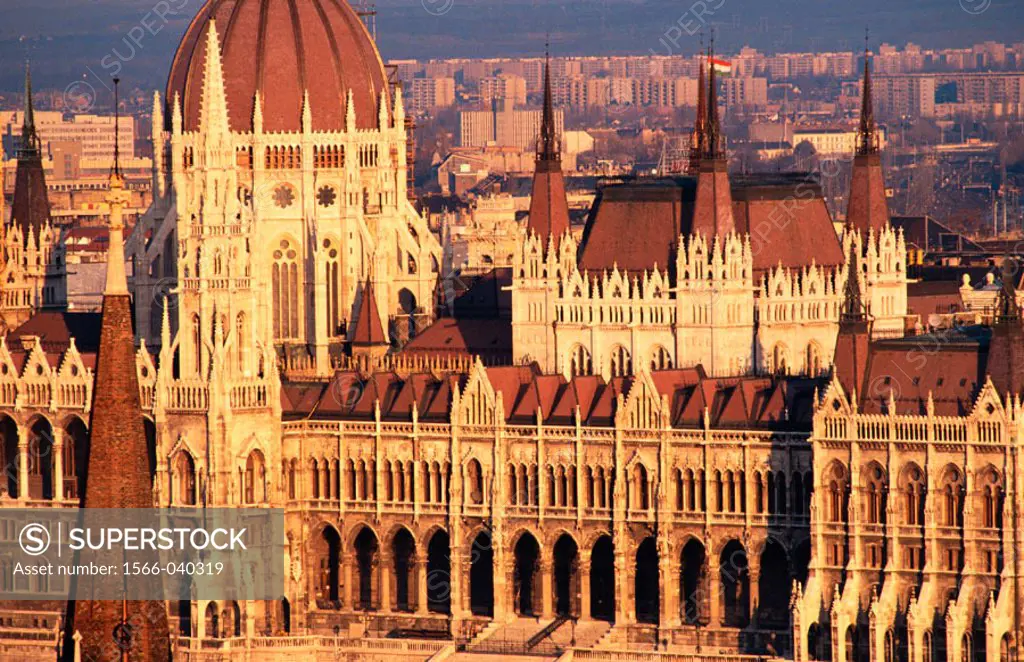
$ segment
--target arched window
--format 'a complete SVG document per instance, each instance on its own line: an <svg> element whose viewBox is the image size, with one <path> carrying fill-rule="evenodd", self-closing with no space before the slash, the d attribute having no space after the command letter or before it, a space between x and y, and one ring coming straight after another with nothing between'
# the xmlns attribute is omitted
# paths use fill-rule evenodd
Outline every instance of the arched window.
<svg viewBox="0 0 1024 662"><path fill-rule="evenodd" d="M272 288L275 339L281 340L299 338L299 290L298 255L296 250L287 239L283 239L273 253Z"/></svg>
<svg viewBox="0 0 1024 662"><path fill-rule="evenodd" d="M197 501L196 486L196 476L195 463L191 455L184 451L180 451L175 461L175 466L177 494L177 503L184 505L196 505Z"/></svg>
<svg viewBox="0 0 1024 662"><path fill-rule="evenodd" d="M828 493L827 513L828 521L837 523L841 522L845 523L848 519L847 498L848 475L844 467L837 462L833 462L827 470L824 482Z"/></svg>
<svg viewBox="0 0 1024 662"><path fill-rule="evenodd" d="M789 373L789 367L788 350L784 344L779 343L774 346L772 353L772 359L771 372L782 375Z"/></svg>
<svg viewBox="0 0 1024 662"><path fill-rule="evenodd" d="M325 239L323 243L324 251L324 278L326 285L326 297L325 306L327 327L326 332L328 337L334 337L339 334L341 318L340 313L339 266L339 252L332 239Z"/></svg>
<svg viewBox="0 0 1024 662"><path fill-rule="evenodd" d="M237 368L240 373L245 371L244 348L247 344L246 339L246 321L245 314L241 312L236 316L235 335L234 342L236 354Z"/></svg>
<svg viewBox="0 0 1024 662"><path fill-rule="evenodd" d="M993 467L989 467L981 478L982 508L983 526L987 528L1002 528L1003 494L1000 475Z"/></svg>
<svg viewBox="0 0 1024 662"><path fill-rule="evenodd" d="M265 472L265 467L263 454L258 450L253 450L247 458L245 470L243 491L244 495L244 503L249 504L263 503L267 501L266 495Z"/></svg>
<svg viewBox="0 0 1024 662"><path fill-rule="evenodd" d="M649 508L648 477L646 469L643 464L637 463L634 468L633 473L633 490L631 508L634 509L646 510Z"/></svg>
<svg viewBox="0 0 1024 662"><path fill-rule="evenodd" d="M203 348L203 343L200 318L198 314L192 315L192 340L194 356L194 362L193 366L195 374L201 376L202 370L202 364L201 359Z"/></svg>
<svg viewBox="0 0 1024 662"><path fill-rule="evenodd" d="M321 499L321 485L319 465L318 461L316 459L312 459L310 463L310 485L311 489L310 494L313 499Z"/></svg>
<svg viewBox="0 0 1024 662"><path fill-rule="evenodd" d="M484 487L483 472L480 464L474 457L466 464L466 491L471 503L479 505L483 503L484 493Z"/></svg>
<svg viewBox="0 0 1024 662"><path fill-rule="evenodd" d="M903 501L902 514L906 525L921 526L924 522L924 500L925 488L923 471L916 464L912 464L903 469L901 490L903 494Z"/></svg>
<svg viewBox="0 0 1024 662"><path fill-rule="evenodd" d="M943 525L949 527L963 526L964 487L963 475L957 468L950 466L945 469L941 485Z"/></svg>
<svg viewBox="0 0 1024 662"><path fill-rule="evenodd" d="M570 350L569 359L571 376L589 375L593 374L593 367L590 353L586 348L581 345L577 344Z"/></svg>
<svg viewBox="0 0 1024 662"><path fill-rule="evenodd" d="M864 510L867 524L884 524L886 491L886 478L884 470L877 463L873 463L864 469Z"/></svg>
<svg viewBox="0 0 1024 662"><path fill-rule="evenodd" d="M667 349L659 345L654 347L652 351L651 366L651 370L661 370L670 369L673 367L673 363L671 355Z"/></svg>
<svg viewBox="0 0 1024 662"><path fill-rule="evenodd" d="M621 345L617 345L611 349L610 366L610 372L612 377L624 377L632 374L632 363L630 355L627 349Z"/></svg>
<svg viewBox="0 0 1024 662"><path fill-rule="evenodd" d="M817 377L822 373L823 369L822 352L821 348L817 343L812 341L807 345L805 353L805 370L807 375L811 377Z"/></svg>

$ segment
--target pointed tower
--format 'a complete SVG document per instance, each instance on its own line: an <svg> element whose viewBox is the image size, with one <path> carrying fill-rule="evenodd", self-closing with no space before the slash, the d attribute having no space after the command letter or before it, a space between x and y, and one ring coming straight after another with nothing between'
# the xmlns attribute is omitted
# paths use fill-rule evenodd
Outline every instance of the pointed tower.
<svg viewBox="0 0 1024 662"><path fill-rule="evenodd" d="M871 326L866 314L861 289L861 272L859 236L854 235L849 241L849 251L847 265L847 277L844 291L840 321L833 364L836 376L848 394L857 393L863 394L870 346L870 336Z"/></svg>
<svg viewBox="0 0 1024 662"><path fill-rule="evenodd" d="M1024 325L1022 325L1015 284L1016 278L1019 274L1017 263L1012 257L1003 261L1002 286L997 296L987 366L987 370L999 392L1009 392L1013 395L1020 395L1024 386Z"/></svg>
<svg viewBox="0 0 1024 662"><path fill-rule="evenodd" d="M873 113L872 84L870 74L870 53L865 47L861 114L847 210L846 223L862 233L866 236L869 230L875 230L876 237L883 228L888 228L890 219L881 164L881 155L879 150Z"/></svg>
<svg viewBox="0 0 1024 662"><path fill-rule="evenodd" d="M705 66L704 59L699 56L698 81L698 93L695 122L691 134L689 164L688 172L696 175L699 171L706 129L707 113Z"/></svg>
<svg viewBox="0 0 1024 662"><path fill-rule="evenodd" d="M26 62L25 77L25 107L21 143L16 155L15 185L10 220L0 231L0 252L5 252L5 257L0 260L0 280L3 284L4 296L0 301L0 327L15 328L42 308L59 309L66 307L66 271L62 233L51 225L50 208L43 166L42 144L36 129L32 93L31 72Z"/></svg>
<svg viewBox="0 0 1024 662"><path fill-rule="evenodd" d="M381 320L381 316L373 286L372 280L367 279L364 287L356 321L348 340L350 353L364 367L369 370L376 366L388 351L390 345Z"/></svg>
<svg viewBox="0 0 1024 662"><path fill-rule="evenodd" d="M137 374L131 307L125 271L123 210L130 200L120 170L115 146L115 161L109 177L110 233L106 281L104 290L99 350L97 355L90 423L90 442L85 467L84 490L81 506L85 508L152 508L153 497ZM71 600L67 606L63 659L67 662L75 659L76 646L80 646L80 659L110 660L111 632L131 614L131 640L121 660L169 660L170 642L165 603L159 601ZM72 583L73 594L88 595L94 578L82 577Z"/></svg>
<svg viewBox="0 0 1024 662"><path fill-rule="evenodd" d="M706 116L706 123L701 136L700 160L697 175L697 185L691 233L702 235L710 240L715 237L723 237L735 231L735 222L733 214L731 192L727 169L727 157L721 145L721 129L717 103L717 88L712 49L708 54L709 65Z"/></svg>
<svg viewBox="0 0 1024 662"><path fill-rule="evenodd" d="M550 57L548 53L545 68L543 115L540 138L538 144L528 224L529 231L540 237L545 247L552 241L556 244L569 229L570 223L561 163L560 144L556 129L551 88L550 67Z"/></svg>
<svg viewBox="0 0 1024 662"><path fill-rule="evenodd" d="M26 248L31 238L35 242L33 247L38 247L45 227L50 224L50 210L42 161L42 145L35 126L32 94L31 71L26 62L25 75L25 107L21 143L17 153L17 163L14 196L12 206L11 225L20 229L23 243Z"/></svg>

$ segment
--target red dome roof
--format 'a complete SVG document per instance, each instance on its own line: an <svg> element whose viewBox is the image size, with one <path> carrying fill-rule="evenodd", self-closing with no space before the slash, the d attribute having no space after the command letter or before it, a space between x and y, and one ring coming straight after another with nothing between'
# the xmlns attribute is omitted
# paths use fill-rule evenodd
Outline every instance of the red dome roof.
<svg viewBox="0 0 1024 662"><path fill-rule="evenodd" d="M261 91L264 131L300 131L304 91L309 91L313 130L344 130L347 91L353 91L357 128L377 128L379 97L387 82L382 60L365 26L345 0L208 0L190 25L177 50L169 76L167 98L172 101L176 92L181 96L184 131L198 129L206 49L206 37L211 17L215 20L221 47L227 104L231 130L243 132L251 130L255 92Z"/></svg>

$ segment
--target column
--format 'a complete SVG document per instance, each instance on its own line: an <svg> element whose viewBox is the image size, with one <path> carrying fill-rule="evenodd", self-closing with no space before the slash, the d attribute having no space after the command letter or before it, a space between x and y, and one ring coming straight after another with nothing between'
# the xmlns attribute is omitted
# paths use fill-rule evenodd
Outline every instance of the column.
<svg viewBox="0 0 1024 662"><path fill-rule="evenodd" d="M18 446L18 499L24 501L29 498L29 479L28 430L23 426L18 426L17 430Z"/></svg>
<svg viewBox="0 0 1024 662"><path fill-rule="evenodd" d="M57 426L52 429L53 439L53 443L51 448L52 458L51 468L52 472L53 497L54 501L59 501L66 496L64 488L63 450L64 438L64 430ZM77 495L80 497L84 495Z"/></svg>
<svg viewBox="0 0 1024 662"><path fill-rule="evenodd" d="M417 559L415 564L417 579L417 613L421 615L426 615L428 611L428 565L427 558Z"/></svg>
<svg viewBox="0 0 1024 662"><path fill-rule="evenodd" d="M626 624L634 622L633 600L629 598L631 594L630 587L634 577L629 570L625 552L622 548L625 544L624 536L618 536L615 546L615 578L618 583L615 598L616 624Z"/></svg>
<svg viewBox="0 0 1024 662"><path fill-rule="evenodd" d="M354 605L352 591L352 567L347 555L343 555L343 560L341 566L341 573L343 584L342 599L343 597L343 608L351 610L354 609Z"/></svg>
<svg viewBox="0 0 1024 662"><path fill-rule="evenodd" d="M206 629L205 606L209 601L194 601L193 618L193 630L197 639L201 640L206 638Z"/></svg>
<svg viewBox="0 0 1024 662"><path fill-rule="evenodd" d="M543 560L538 563L538 567L541 577L541 616L546 619L554 617L554 606L552 596L553 570L553 563L549 560Z"/></svg>
<svg viewBox="0 0 1024 662"><path fill-rule="evenodd" d="M391 590L392 574L390 565L392 560L390 555L380 552L377 561L379 573L379 611L383 613L390 613L392 609L391 598Z"/></svg>
<svg viewBox="0 0 1024 662"><path fill-rule="evenodd" d="M591 619L591 587L590 583L591 565L591 553L581 551L578 567L580 592L580 604L579 619L582 621L587 621Z"/></svg>
<svg viewBox="0 0 1024 662"><path fill-rule="evenodd" d="M749 622L754 623L760 597L759 589L760 567L760 560L755 556L748 555L749 616Z"/></svg>
<svg viewBox="0 0 1024 662"><path fill-rule="evenodd" d="M708 558L708 564L707 581L708 589L707 593L708 599L709 628L716 628L721 626L721 587L720 568L716 560Z"/></svg>

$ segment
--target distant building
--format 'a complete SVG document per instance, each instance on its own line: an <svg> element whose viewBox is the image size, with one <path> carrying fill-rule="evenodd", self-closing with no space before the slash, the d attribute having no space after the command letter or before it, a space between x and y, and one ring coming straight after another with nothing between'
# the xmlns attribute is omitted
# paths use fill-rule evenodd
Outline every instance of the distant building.
<svg viewBox="0 0 1024 662"><path fill-rule="evenodd" d="M542 117L540 110L517 110L507 98L500 106L496 106L493 110L475 111L464 111L459 113L459 134L458 145L464 147L481 147L491 145L503 147L515 147L522 150L532 149L539 135ZM562 111L555 111L555 121L560 134L564 129L564 116Z"/></svg>
<svg viewBox="0 0 1024 662"><path fill-rule="evenodd" d="M878 111L883 115L894 116L910 115L927 118L935 116L935 102L936 82L935 77L902 75L879 75L875 82L875 90Z"/></svg>
<svg viewBox="0 0 1024 662"><path fill-rule="evenodd" d="M744 77L746 78L727 77L722 80L722 84L720 92L723 100L727 107L761 107L768 104L768 81L764 78Z"/></svg>
<svg viewBox="0 0 1024 662"><path fill-rule="evenodd" d="M805 142L813 146L817 155L848 157L853 155L855 151L859 134L857 128L823 127L816 127L812 128L793 128L791 144L795 147ZM875 128L875 139L880 148L885 147L885 131L881 128Z"/></svg>
<svg viewBox="0 0 1024 662"><path fill-rule="evenodd" d="M51 150L51 143L76 143L81 145L81 159L105 160L109 164L113 151L115 135L114 117L84 114L66 116L58 112L38 112L34 113L36 130L41 141L44 154ZM24 116L23 111L0 111L0 137L7 159L13 158L20 145ZM134 153L135 132L132 122L122 122L118 139L121 154L129 156Z"/></svg>
<svg viewBox="0 0 1024 662"><path fill-rule="evenodd" d="M481 99L484 103L489 104L496 101L501 102L508 98L514 105L521 106L526 104L527 96L527 86L526 81L523 77L513 74L500 74L496 76L490 76L481 78L478 83L478 88Z"/></svg>
<svg viewBox="0 0 1024 662"><path fill-rule="evenodd" d="M437 77L435 78L416 78L409 81L406 85L409 91L409 107L414 112L423 112L441 108L449 108L455 103L455 83L453 78Z"/></svg>

